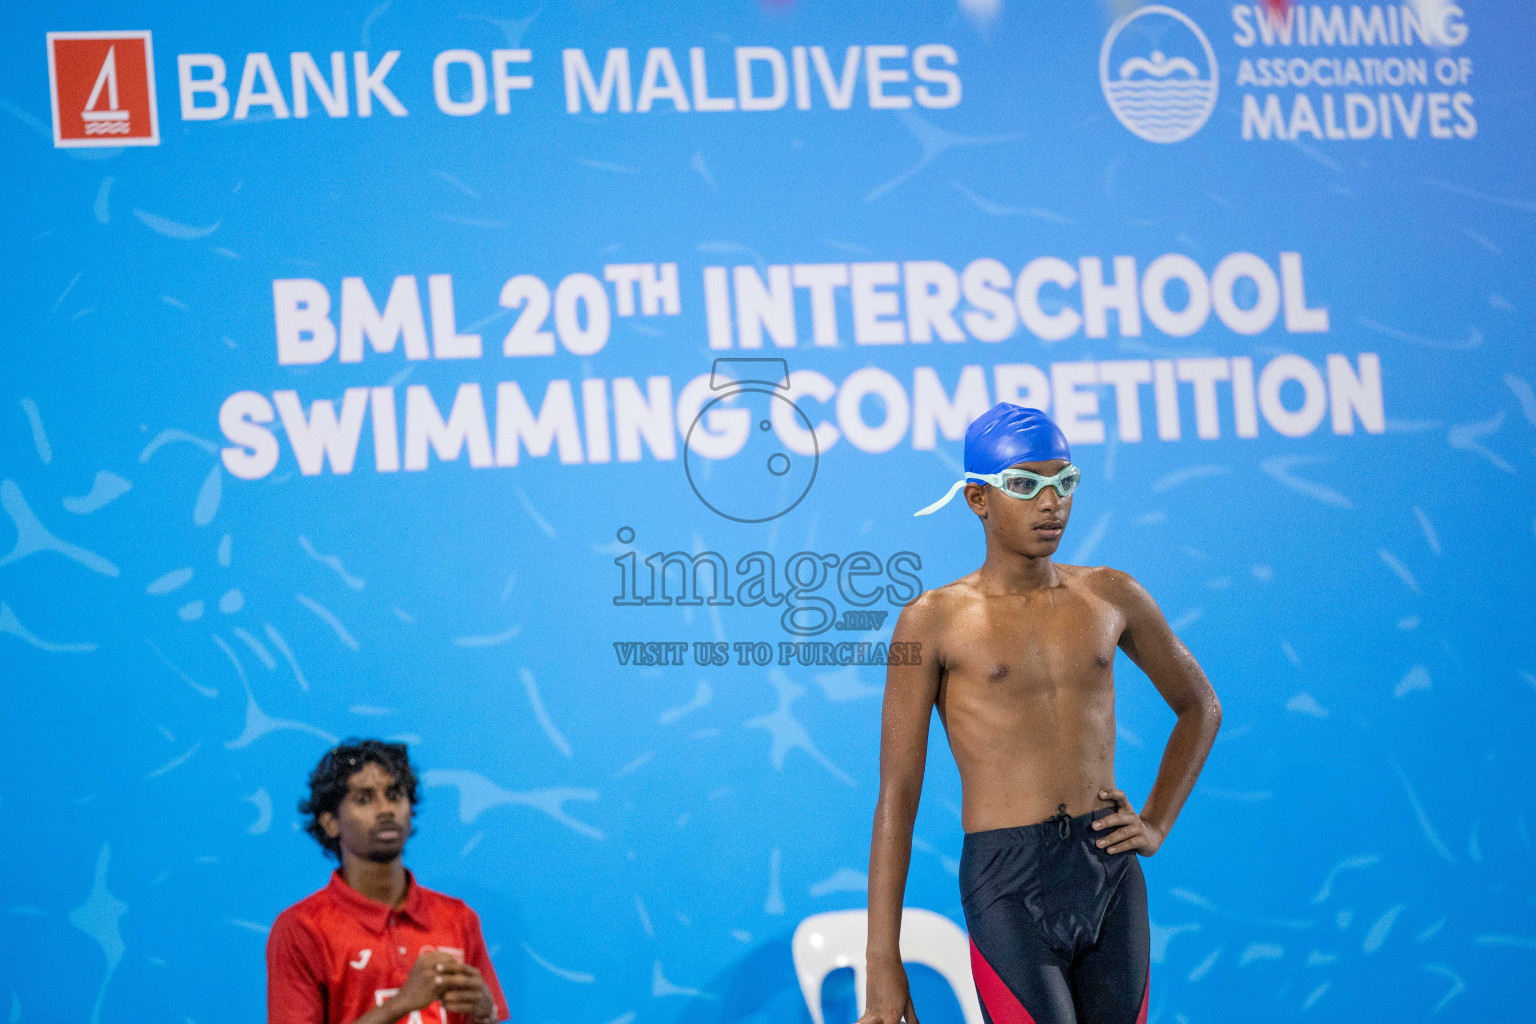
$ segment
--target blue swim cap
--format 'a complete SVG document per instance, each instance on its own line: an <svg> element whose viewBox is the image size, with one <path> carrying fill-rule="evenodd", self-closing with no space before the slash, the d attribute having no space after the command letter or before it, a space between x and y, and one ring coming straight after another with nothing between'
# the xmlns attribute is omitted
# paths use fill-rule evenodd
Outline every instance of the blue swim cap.
<svg viewBox="0 0 1536 1024"><path fill-rule="evenodd" d="M1018 463L1071 459L1067 440L1057 425L1043 411L1000 402L972 423L966 432L964 446L964 468L967 473L995 474Z"/></svg>

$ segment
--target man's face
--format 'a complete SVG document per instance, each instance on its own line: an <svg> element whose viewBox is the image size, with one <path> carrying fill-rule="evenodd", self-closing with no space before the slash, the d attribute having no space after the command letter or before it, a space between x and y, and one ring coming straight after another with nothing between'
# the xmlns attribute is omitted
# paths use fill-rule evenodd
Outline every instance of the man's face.
<svg viewBox="0 0 1536 1024"><path fill-rule="evenodd" d="M997 488L973 482L965 488L966 499L973 511L984 520L990 540L1002 543L1015 552L1030 557L1045 557L1055 554L1072 508L1072 495L1062 499L1054 487L1044 486L1033 498L1023 499L1003 494ZM1049 479L1069 464L1067 460L1016 463L1012 468L1024 469Z"/></svg>
<svg viewBox="0 0 1536 1024"><path fill-rule="evenodd" d="M320 814L319 822L328 835L338 839L345 854L379 863L388 863L400 857L411 830L412 809L403 786L377 763L370 762L347 779L347 792L335 814Z"/></svg>

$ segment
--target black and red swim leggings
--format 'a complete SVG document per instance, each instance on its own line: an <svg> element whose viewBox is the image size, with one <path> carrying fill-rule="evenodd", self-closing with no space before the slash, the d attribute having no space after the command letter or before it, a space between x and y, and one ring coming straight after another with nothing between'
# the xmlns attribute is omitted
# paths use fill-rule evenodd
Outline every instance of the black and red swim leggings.
<svg viewBox="0 0 1536 1024"><path fill-rule="evenodd" d="M1113 812L1113 807L1074 817L1063 812L1041 824L969 833L965 837L959 875L963 907L970 934L973 974L987 1024L1145 1024L1149 991L1150 933L1144 880L1136 853L1107 854L1095 846L1091 821Z"/></svg>

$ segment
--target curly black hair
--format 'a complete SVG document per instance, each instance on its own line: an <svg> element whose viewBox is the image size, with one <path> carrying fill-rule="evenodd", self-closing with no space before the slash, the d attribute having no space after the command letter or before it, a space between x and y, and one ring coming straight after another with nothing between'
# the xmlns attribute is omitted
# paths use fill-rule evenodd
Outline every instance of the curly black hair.
<svg viewBox="0 0 1536 1024"><path fill-rule="evenodd" d="M335 814L346 796L348 779L370 763L377 764L403 787L413 809L419 802L417 780L405 743L390 743L374 739L348 739L325 754L309 777L310 796L298 804L298 812L310 818L305 830L332 856L340 859L340 841L328 835L318 821L322 813Z"/></svg>

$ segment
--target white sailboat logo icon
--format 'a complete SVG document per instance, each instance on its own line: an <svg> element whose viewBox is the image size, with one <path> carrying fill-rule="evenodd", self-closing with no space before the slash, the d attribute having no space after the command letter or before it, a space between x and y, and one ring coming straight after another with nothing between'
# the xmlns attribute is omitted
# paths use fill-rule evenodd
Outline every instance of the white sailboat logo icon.
<svg viewBox="0 0 1536 1024"><path fill-rule="evenodd" d="M145 30L47 32L49 89L55 147L97 147L156 146L160 145L151 34L147 29Z"/></svg>
<svg viewBox="0 0 1536 1024"><path fill-rule="evenodd" d="M120 109L118 83L115 55L115 45L109 49L85 106L80 115L85 124L85 134L93 135L127 134L130 130L130 111ZM108 107L104 109L98 109L105 89Z"/></svg>

